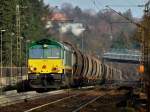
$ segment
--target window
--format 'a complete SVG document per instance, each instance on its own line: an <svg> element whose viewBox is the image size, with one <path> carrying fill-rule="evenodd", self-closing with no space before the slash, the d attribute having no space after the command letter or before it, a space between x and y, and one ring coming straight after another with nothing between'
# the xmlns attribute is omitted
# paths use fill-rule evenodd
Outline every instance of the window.
<svg viewBox="0 0 150 112"><path fill-rule="evenodd" d="M43 58L43 49L30 49L29 52L29 57L32 58Z"/></svg>
<svg viewBox="0 0 150 112"><path fill-rule="evenodd" d="M61 50L62 49L58 48L50 47L52 48L44 49L44 58L61 58Z"/></svg>
<svg viewBox="0 0 150 112"><path fill-rule="evenodd" d="M61 48L55 47L56 46L49 45L45 48L41 45L35 45L37 46L33 46L33 47L29 49L29 58L61 58Z"/></svg>
<svg viewBox="0 0 150 112"><path fill-rule="evenodd" d="M60 58L61 56L61 52L60 48L52 48L52 56L50 57L55 57Z"/></svg>

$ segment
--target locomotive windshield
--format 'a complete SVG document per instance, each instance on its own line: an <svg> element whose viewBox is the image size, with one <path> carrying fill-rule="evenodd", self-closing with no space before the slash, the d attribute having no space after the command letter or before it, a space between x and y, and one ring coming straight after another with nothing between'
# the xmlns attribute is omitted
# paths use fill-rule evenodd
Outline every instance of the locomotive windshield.
<svg viewBox="0 0 150 112"><path fill-rule="evenodd" d="M48 49L44 49L44 58L61 58L61 49L59 48L46 48Z"/></svg>
<svg viewBox="0 0 150 112"><path fill-rule="evenodd" d="M43 58L43 49L30 49L29 52L29 58Z"/></svg>
<svg viewBox="0 0 150 112"><path fill-rule="evenodd" d="M35 46L30 48L29 51L29 58L61 58L61 48L49 45L46 47L46 48L41 45L37 45Z"/></svg>
<svg viewBox="0 0 150 112"><path fill-rule="evenodd" d="M43 58L43 50L42 45L36 45L32 46L29 50L29 58Z"/></svg>

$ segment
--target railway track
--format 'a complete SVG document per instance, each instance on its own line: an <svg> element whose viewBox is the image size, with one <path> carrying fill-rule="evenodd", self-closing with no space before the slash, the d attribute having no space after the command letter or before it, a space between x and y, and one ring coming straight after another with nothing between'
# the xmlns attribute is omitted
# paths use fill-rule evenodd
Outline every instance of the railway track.
<svg viewBox="0 0 150 112"><path fill-rule="evenodd" d="M47 97L47 96L59 94L67 92L64 90L56 90L58 91L54 91L42 93L38 93L34 91L27 92L17 93L18 92L7 95L1 95L0 98L0 107L7 106L9 105L18 103L23 102L29 100L33 100L39 98Z"/></svg>
<svg viewBox="0 0 150 112"><path fill-rule="evenodd" d="M120 109L116 108L116 107L118 103L122 101L123 97L113 96L107 95L103 95L105 96L100 96L96 98L89 102L88 102L84 105L83 105L75 110L71 112L94 112L92 111L97 112L116 112Z"/></svg>
<svg viewBox="0 0 150 112"><path fill-rule="evenodd" d="M82 105L71 112L116 112L117 112L117 108L116 108L118 103L119 103L125 99L125 94L126 96L127 91L123 91L119 93L116 92L115 94L115 91L112 90L110 91L105 92L105 94L101 95L98 96ZM114 110L115 108L115 111Z"/></svg>
<svg viewBox="0 0 150 112"><path fill-rule="evenodd" d="M76 95L71 96L57 100L56 101L47 103L30 109L23 112L86 112L85 109L89 110L89 106L93 104L97 103L97 106L99 103L99 106L104 107L104 106L107 107L111 105L115 106L121 101L124 99L124 95L127 93L125 91L119 92L118 93L110 91L98 91L93 90L91 91L87 91L83 93ZM90 112L94 110L95 108L92 110L88 112Z"/></svg>
<svg viewBox="0 0 150 112"><path fill-rule="evenodd" d="M55 101L44 104L30 109L23 112L30 112L35 111L42 108L50 105L53 104L60 102L67 99L73 98L78 96L78 94L74 95L68 96L67 97L60 99L59 99Z"/></svg>
<svg viewBox="0 0 150 112"><path fill-rule="evenodd" d="M82 107L80 106L87 104L85 103L90 102L100 97L101 96L102 96L106 93L101 93L91 90L92 91L87 91L83 93L81 93L74 95L63 98L55 101L44 104L30 109L23 112L75 112L77 111L73 111L77 108Z"/></svg>
<svg viewBox="0 0 150 112"><path fill-rule="evenodd" d="M2 111L3 112L23 112L30 109L47 103L56 101L66 97L71 97L71 95L75 95L77 93L75 92L80 93L80 91L88 91L88 90L93 88L93 86L89 86L91 87L85 87L78 89L72 90L74 89L67 89L54 91L42 93L37 93L33 91L34 92L27 92L19 94L17 93L6 95L4 99L4 96L1 96L0 99L0 104L1 102L0 108L0 112ZM19 108L18 106L19 104Z"/></svg>
<svg viewBox="0 0 150 112"><path fill-rule="evenodd" d="M76 112L80 111L88 105L92 103L101 97L103 96L98 96L93 99L82 105L78 108L72 111L72 112Z"/></svg>
<svg viewBox="0 0 150 112"><path fill-rule="evenodd" d="M0 107L6 106L17 103L23 102L28 100L32 100L40 98L47 97L51 95L55 95L59 94L66 93L73 90L74 89L64 89L62 90L58 90L47 92L42 93L38 93L35 91L31 91L27 92L17 93L17 90L9 91L4 93L4 95L1 95L0 98ZM78 90L82 89L81 90L91 89L95 87L93 86L89 86L85 87L78 88Z"/></svg>
<svg viewBox="0 0 150 112"><path fill-rule="evenodd" d="M126 98L126 94L130 91L122 90L117 91L119 90L105 89L107 90L100 89L94 88L96 89L82 88L81 89L75 90L66 91L59 94L55 94L46 96L45 97L43 92L43 97L32 100L28 100L24 102L21 102L7 106L3 107L0 107L0 111L5 112L118 112L117 108L118 110L117 104L119 103Z"/></svg>

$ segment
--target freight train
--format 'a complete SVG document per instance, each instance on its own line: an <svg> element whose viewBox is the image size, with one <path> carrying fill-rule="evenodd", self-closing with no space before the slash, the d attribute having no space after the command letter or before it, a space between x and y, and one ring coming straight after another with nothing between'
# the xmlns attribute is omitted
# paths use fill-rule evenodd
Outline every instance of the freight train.
<svg viewBox="0 0 150 112"><path fill-rule="evenodd" d="M117 69L112 68L109 66L104 64L97 58L93 56L86 54L83 53L78 49L71 44L67 42L63 42L63 43L56 41L48 39L43 39L38 41L30 43L28 46L28 82L30 87L36 89L41 89L56 88L67 87L65 86L75 87L87 85L92 85L97 84L104 83L105 79L110 77L110 75L117 74L120 76L122 75L121 71Z"/></svg>

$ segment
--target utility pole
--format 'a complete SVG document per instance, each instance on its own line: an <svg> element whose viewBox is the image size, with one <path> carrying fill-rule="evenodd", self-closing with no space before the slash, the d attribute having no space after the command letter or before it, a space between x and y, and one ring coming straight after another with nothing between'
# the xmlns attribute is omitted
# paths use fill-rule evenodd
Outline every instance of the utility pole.
<svg viewBox="0 0 150 112"><path fill-rule="evenodd" d="M17 49L16 51L17 57L16 56L17 60L17 66L21 67L20 66L20 62L21 56L20 54L21 50L21 44L20 31L20 6L18 5L16 5L16 35L17 43L17 47L16 45Z"/></svg>
<svg viewBox="0 0 150 112"><path fill-rule="evenodd" d="M11 61L10 63L11 69L11 78L12 76L11 80L14 80L13 75L13 38L15 34L12 32L11 35L11 40L10 38L11 43L10 47L11 46L10 52L11 52L10 62ZM12 82L14 81L11 81L11 84L14 84Z"/></svg>
<svg viewBox="0 0 150 112"><path fill-rule="evenodd" d="M22 64L21 66L22 62L22 43L20 29L21 31L20 20L20 6L18 5L16 5L16 41L17 39L16 46L17 44L16 49L16 56L17 54L16 59L17 63L17 67L19 67L19 70L17 74L19 76L23 75L22 74L22 66L21 68ZM17 76L17 80L20 80L18 78Z"/></svg>
<svg viewBox="0 0 150 112"><path fill-rule="evenodd" d="M150 112L150 27L149 29L150 21L150 0L145 4L144 17L144 21L143 23L145 28L143 34L144 32L143 45L143 54L145 71L144 73L145 75L145 87L148 99L147 111Z"/></svg>
<svg viewBox="0 0 150 112"><path fill-rule="evenodd" d="M22 41L24 38L25 37L21 37L21 16L20 11L21 13L20 9L25 9L28 7L26 6L21 7L23 6L20 7L19 2L16 6L16 42L17 40L16 45L17 45L16 48L16 56L17 66L19 69L17 70L19 70L17 75L22 77L20 78L22 79L18 79L17 77L17 80L22 80L20 81L24 80L21 78L23 78L22 75L22 49L23 51L22 46Z"/></svg>
<svg viewBox="0 0 150 112"><path fill-rule="evenodd" d="M1 64L1 71L0 75L1 81L1 89L0 87L1 93L0 94L4 93L3 92L2 78L3 76L3 32L7 31L5 30L0 30L1 36L1 40L0 45L1 43L1 50L0 48L1 53L0 51L1 56L1 60L0 58Z"/></svg>
<svg viewBox="0 0 150 112"><path fill-rule="evenodd" d="M20 66L20 62L19 64L20 56L19 54L21 53L19 53L21 49L21 45L20 32L20 6L18 5L16 5L16 34L17 44L16 48L17 47L16 53L17 57L16 56L17 60L17 66L21 67Z"/></svg>

